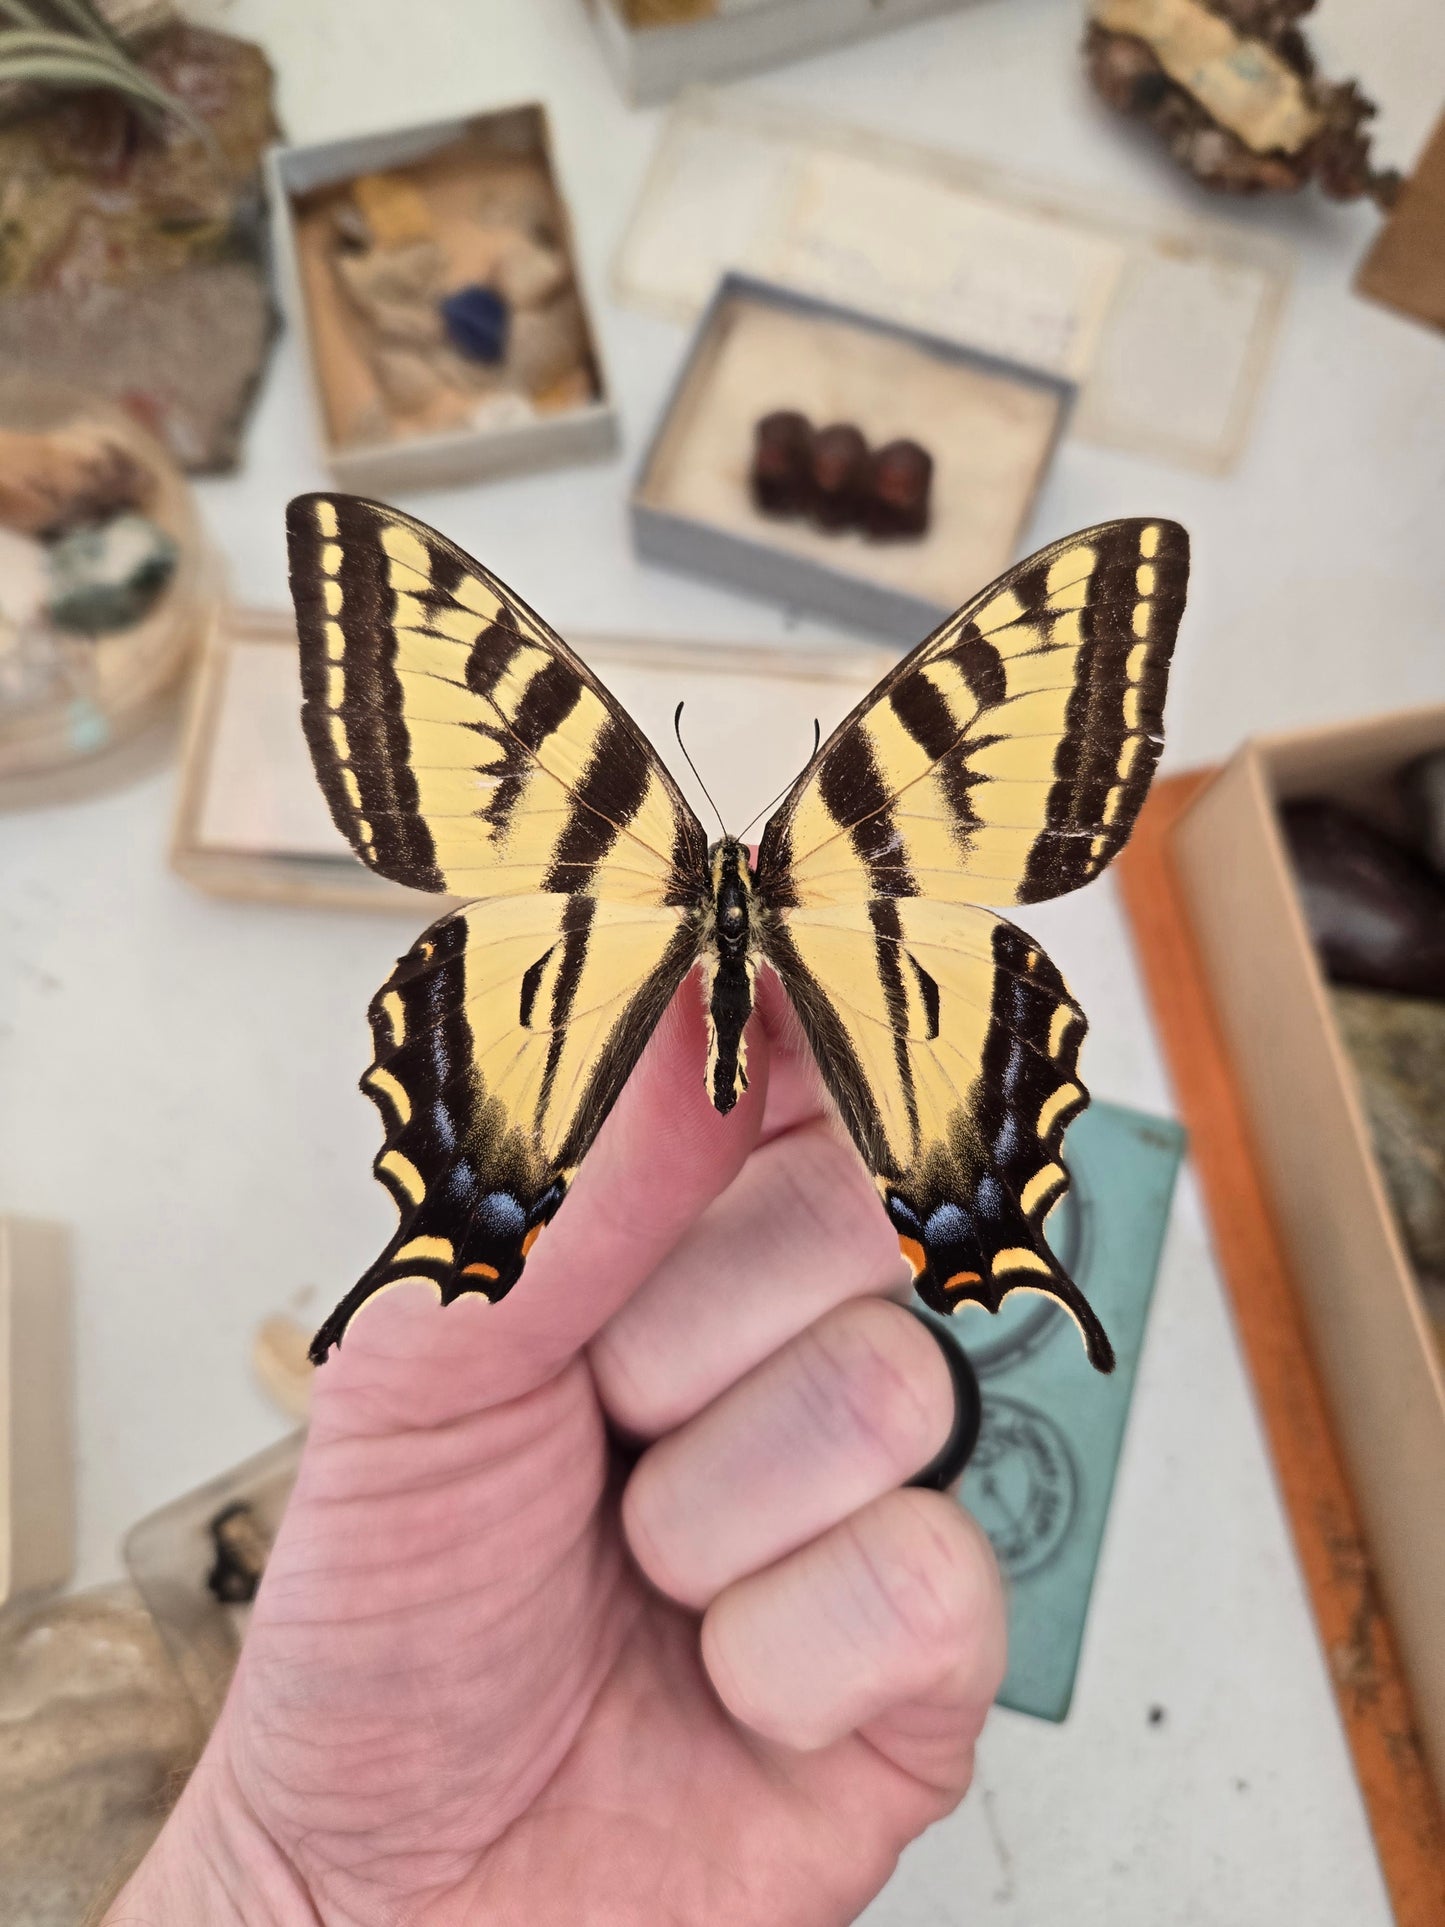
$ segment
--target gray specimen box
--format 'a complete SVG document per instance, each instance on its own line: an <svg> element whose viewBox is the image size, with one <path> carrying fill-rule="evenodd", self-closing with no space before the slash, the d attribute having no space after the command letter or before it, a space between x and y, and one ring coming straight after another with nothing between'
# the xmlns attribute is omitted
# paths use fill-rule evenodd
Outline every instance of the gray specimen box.
<svg viewBox="0 0 1445 1927"><path fill-rule="evenodd" d="M918 641L1012 561L1072 400L1074 385L1054 374L1009 362L750 277L728 274L710 302L633 488L631 510L636 550L649 559L906 644ZM935 459L930 527L922 538L875 540L855 531L823 532L809 522L764 515L752 502L749 485L755 423L777 409L798 409L819 428L837 421L855 422L873 448L901 436L921 442Z"/></svg>
<svg viewBox="0 0 1445 1927"><path fill-rule="evenodd" d="M721 0L712 13L696 19L635 25L629 22L622 0L591 0L607 59L626 98L636 106L665 100L684 86L753 72L957 8L963 0Z"/></svg>
<svg viewBox="0 0 1445 1927"><path fill-rule="evenodd" d="M618 438L616 419L544 107L532 102L457 119L306 146L275 147L266 158L277 265L284 303L305 345L317 434L332 476L344 488L386 496L410 490L472 482L611 454ZM592 400L506 425L456 427L395 437L356 438L338 433L328 398L328 360L346 347L307 290L316 265L302 258L297 201L366 174L401 169L456 151L462 167L472 155L540 160L551 180L562 230L561 238L583 320L594 381Z"/></svg>

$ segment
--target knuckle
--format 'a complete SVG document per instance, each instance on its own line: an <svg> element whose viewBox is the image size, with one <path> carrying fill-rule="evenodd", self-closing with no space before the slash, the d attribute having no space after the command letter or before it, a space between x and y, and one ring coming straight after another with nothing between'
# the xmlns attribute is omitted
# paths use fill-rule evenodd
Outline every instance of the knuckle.
<svg viewBox="0 0 1445 1927"><path fill-rule="evenodd" d="M863 1539L862 1552L886 1613L913 1645L933 1651L952 1651L971 1636L978 1623L992 1611L999 1583L992 1553L984 1536L951 1500L940 1494L906 1489L890 1496L883 1531Z"/></svg>
<svg viewBox="0 0 1445 1927"><path fill-rule="evenodd" d="M900 1476L910 1476L939 1448L951 1418L952 1386L938 1346L904 1310L884 1300L861 1299L847 1303L814 1326L811 1333L812 1368L805 1377L811 1399L825 1429L884 1458Z"/></svg>

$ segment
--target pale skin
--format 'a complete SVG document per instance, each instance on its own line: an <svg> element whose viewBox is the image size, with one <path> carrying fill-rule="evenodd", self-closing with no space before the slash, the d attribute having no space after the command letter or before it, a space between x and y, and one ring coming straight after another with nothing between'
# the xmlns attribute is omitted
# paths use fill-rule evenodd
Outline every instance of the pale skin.
<svg viewBox="0 0 1445 1927"><path fill-rule="evenodd" d="M497 1307L466 1298L442 1311L430 1286L402 1284L366 1306L317 1378L310 1438L231 1694L204 1756L154 1849L105 1917L108 1927L479 1927L843 1927L885 1883L903 1846L960 1800L1005 1660L1002 1592L986 1539L951 1498L902 1486L939 1450L953 1418L948 1369L933 1340L901 1307L898 1246L862 1164L825 1117L816 1077L765 972L750 1033L749 1087L730 1116L718 1116L703 1091L704 1032L696 984L684 986L516 1289Z"/></svg>

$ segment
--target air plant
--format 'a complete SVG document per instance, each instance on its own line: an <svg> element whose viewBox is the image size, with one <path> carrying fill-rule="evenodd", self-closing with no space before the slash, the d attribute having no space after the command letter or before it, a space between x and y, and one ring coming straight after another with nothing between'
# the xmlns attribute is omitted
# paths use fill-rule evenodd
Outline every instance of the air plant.
<svg viewBox="0 0 1445 1927"><path fill-rule="evenodd" d="M123 40L90 0L0 0L0 88L15 85L57 90L105 89L121 96L147 113L173 116L208 146L214 148L214 132L185 102L152 79L128 52Z"/></svg>

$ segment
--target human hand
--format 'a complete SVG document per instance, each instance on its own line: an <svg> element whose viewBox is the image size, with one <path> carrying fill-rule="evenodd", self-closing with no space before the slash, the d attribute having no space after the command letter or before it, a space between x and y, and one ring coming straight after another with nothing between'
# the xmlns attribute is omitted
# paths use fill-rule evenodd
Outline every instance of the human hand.
<svg viewBox="0 0 1445 1927"><path fill-rule="evenodd" d="M954 1413L949 1371L936 1342L889 1296L901 1283L897 1245L861 1163L823 1116L818 1084L772 984L762 983L745 1099L723 1119L703 1093L703 1027L695 987L684 986L514 1292L496 1307L470 1296L441 1311L429 1287L405 1284L368 1303L316 1380L309 1439L228 1700L205 1754L157 1844L107 1916L107 1925L505 1927L842 1927L881 1888L906 1842L954 1806L969 1783L975 1739L1003 1673L1004 1620L998 1576L985 1538L949 1497L901 1486L942 1448ZM617 1436L648 1443L631 1471Z"/></svg>

